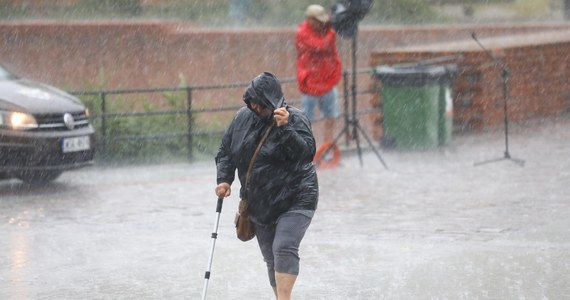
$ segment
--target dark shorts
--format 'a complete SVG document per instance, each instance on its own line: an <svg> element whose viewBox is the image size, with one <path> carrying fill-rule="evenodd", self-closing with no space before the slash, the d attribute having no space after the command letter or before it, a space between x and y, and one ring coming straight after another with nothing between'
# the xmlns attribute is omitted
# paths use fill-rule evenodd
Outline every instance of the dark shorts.
<svg viewBox="0 0 570 300"><path fill-rule="evenodd" d="M299 263L300 259L298 254L299 246L312 219L309 216L313 213L288 212L280 216L276 224L268 226L255 225L255 231L258 243L267 266L269 279L271 286L276 287L275 276L275 272L298 275L299 271Z"/></svg>

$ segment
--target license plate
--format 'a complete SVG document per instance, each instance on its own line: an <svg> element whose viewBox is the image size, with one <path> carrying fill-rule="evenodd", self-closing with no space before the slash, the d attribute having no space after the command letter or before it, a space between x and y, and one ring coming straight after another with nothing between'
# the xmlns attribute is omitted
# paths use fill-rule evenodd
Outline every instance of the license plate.
<svg viewBox="0 0 570 300"><path fill-rule="evenodd" d="M65 138L63 139L62 144L62 149L63 153L74 152L86 150L90 149L90 140L89 136L80 136L82 137Z"/></svg>

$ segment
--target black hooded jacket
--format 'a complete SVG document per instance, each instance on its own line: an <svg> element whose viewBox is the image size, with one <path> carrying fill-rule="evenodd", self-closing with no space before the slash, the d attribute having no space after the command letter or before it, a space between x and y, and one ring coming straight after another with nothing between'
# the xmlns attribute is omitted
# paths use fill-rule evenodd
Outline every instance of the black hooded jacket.
<svg viewBox="0 0 570 300"><path fill-rule="evenodd" d="M266 89L273 89L274 93L264 94L254 80L244 95L244 100L248 106L239 110L226 131L216 158L218 184L222 182L233 184L236 168L242 185L239 196L247 198L250 217L253 222L264 225L273 224L282 213L293 210L316 210L318 200L318 184L316 170L312 162L315 152L315 142L311 129L310 123L304 114L296 108L288 107L289 117L288 124L280 127L274 126L269 134L256 158L250 175L248 188L244 187L246 173L253 154L266 127L270 125L273 120L262 120L249 106L251 101L273 109L284 101L280 88L270 84Z"/></svg>

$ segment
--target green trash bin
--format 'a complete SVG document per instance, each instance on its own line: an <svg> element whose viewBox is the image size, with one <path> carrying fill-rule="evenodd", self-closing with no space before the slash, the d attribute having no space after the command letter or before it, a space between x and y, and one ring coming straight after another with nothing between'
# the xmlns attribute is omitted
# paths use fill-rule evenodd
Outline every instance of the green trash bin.
<svg viewBox="0 0 570 300"><path fill-rule="evenodd" d="M412 66L381 66L374 69L375 75L382 83L382 98L384 138L388 143L399 149L410 149L414 150L431 149L448 144L451 140L452 127L453 123L452 114L451 84L457 69L455 65L440 66L436 65L416 65Z"/></svg>

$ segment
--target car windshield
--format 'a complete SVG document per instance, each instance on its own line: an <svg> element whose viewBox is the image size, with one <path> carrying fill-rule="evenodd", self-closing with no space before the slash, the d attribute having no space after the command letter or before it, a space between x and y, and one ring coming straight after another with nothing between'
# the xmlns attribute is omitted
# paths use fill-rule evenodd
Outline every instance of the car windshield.
<svg viewBox="0 0 570 300"><path fill-rule="evenodd" d="M17 76L11 73L2 66L0 64L0 80L4 80L13 79L17 78Z"/></svg>

